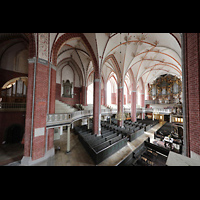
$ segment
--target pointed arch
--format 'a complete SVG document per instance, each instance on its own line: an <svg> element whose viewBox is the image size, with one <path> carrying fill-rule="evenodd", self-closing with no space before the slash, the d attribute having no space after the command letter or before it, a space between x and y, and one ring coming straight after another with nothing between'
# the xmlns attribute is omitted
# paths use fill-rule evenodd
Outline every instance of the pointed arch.
<svg viewBox="0 0 200 200"><path fill-rule="evenodd" d="M129 73L130 79L131 83L132 82L131 86L132 84L132 89L131 87L132 91L136 91L136 83L134 75L131 68L128 68L130 69L126 72Z"/></svg>
<svg viewBox="0 0 200 200"><path fill-rule="evenodd" d="M105 58L103 65L110 59L113 64L114 68L114 70L113 70L117 76L118 81L117 79L118 83L122 78L121 71L118 63L114 55L112 54L111 54Z"/></svg>
<svg viewBox="0 0 200 200"><path fill-rule="evenodd" d="M97 60L93 50L90 44L87 39L84 35L83 33L66 33L64 34L58 38L58 40L53 44L52 51L50 56L51 62L52 60L53 65L57 66L57 56L59 51L63 45L67 40L79 37L83 42L83 43L88 51L88 52L90 55L91 59L93 63L95 74L95 79L99 79L100 77L99 69Z"/></svg>

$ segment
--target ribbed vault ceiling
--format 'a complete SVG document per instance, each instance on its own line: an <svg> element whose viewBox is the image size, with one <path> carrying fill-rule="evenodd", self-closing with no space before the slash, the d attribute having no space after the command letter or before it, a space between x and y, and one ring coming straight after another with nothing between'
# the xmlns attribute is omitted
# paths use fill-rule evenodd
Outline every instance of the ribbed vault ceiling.
<svg viewBox="0 0 200 200"><path fill-rule="evenodd" d="M159 76L166 73L175 75L181 78L182 74L181 61L181 57L180 34L176 33L106 33L102 33L86 34L85 32L85 36L91 41L96 41L96 49L94 49L98 57L100 69L104 80L107 80L109 76L112 71L116 73L118 80L120 79L125 80L126 73L131 69L137 84L137 82L141 77L145 85L150 83ZM60 50L58 56L58 62L67 57L73 58L77 63L85 77L87 80L87 78L93 70L93 68L89 53L80 38L75 38L65 42L65 43ZM94 37L94 40L90 37Z"/></svg>

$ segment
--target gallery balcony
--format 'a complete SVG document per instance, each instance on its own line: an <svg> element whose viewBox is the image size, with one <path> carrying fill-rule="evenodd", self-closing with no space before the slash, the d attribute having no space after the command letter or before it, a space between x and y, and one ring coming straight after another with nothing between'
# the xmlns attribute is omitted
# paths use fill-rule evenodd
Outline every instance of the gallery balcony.
<svg viewBox="0 0 200 200"><path fill-rule="evenodd" d="M26 111L26 103L22 103L10 102L0 102L0 112L4 112L15 111Z"/></svg>
<svg viewBox="0 0 200 200"><path fill-rule="evenodd" d="M154 104L164 104L162 105L169 104L174 104L178 102L175 100L168 100L164 101L158 100L145 100L145 105L149 104L153 105Z"/></svg>

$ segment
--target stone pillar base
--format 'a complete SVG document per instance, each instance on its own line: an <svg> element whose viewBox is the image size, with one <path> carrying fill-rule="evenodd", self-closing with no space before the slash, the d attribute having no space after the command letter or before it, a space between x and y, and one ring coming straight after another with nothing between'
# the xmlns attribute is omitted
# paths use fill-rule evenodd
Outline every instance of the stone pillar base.
<svg viewBox="0 0 200 200"><path fill-rule="evenodd" d="M34 160L31 159L31 157L23 156L22 160L21 161L21 166L30 166L39 164L41 162L45 161L49 158L55 155L55 149L53 148L51 149L45 153L44 157Z"/></svg>

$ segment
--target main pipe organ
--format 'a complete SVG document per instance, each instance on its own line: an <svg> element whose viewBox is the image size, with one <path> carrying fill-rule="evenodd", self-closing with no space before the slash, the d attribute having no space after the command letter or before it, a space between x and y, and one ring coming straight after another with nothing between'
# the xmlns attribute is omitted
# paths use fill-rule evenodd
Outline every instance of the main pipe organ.
<svg viewBox="0 0 200 200"><path fill-rule="evenodd" d="M181 80L177 77L169 74L164 74L166 75L162 75L155 80L150 86L149 91L149 93L153 100L157 100L159 104L160 103L174 103L174 100L177 104L180 98L181 98L182 90L182 84Z"/></svg>
<svg viewBox="0 0 200 200"><path fill-rule="evenodd" d="M18 77L20 78L15 78L11 80L4 84L4 85L1 89L0 93L0 97L2 102L26 102L27 86L28 82L28 78L26 77Z"/></svg>

